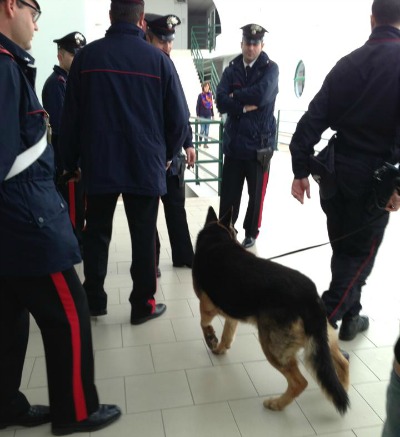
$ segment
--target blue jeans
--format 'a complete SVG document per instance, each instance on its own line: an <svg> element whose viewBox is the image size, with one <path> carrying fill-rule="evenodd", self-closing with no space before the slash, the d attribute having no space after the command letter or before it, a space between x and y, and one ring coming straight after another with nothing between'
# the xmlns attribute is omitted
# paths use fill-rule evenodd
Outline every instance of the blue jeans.
<svg viewBox="0 0 400 437"><path fill-rule="evenodd" d="M205 143L208 142L208 138L204 138L209 136L209 129L210 125L208 123L206 124L200 124L200 141L204 140Z"/></svg>
<svg viewBox="0 0 400 437"><path fill-rule="evenodd" d="M387 417L384 426L383 430L382 437L398 437L400 432L400 375L397 374L393 368L391 375L391 378L388 387L387 392L386 409Z"/></svg>

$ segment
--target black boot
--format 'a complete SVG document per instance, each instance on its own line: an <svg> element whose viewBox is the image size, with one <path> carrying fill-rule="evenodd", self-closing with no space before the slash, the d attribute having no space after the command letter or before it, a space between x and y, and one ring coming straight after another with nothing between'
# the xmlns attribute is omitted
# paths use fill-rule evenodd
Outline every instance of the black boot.
<svg viewBox="0 0 400 437"><path fill-rule="evenodd" d="M368 329L369 325L369 318L366 316L362 316L358 315L350 318L344 318L341 325L339 332L339 339L345 341L350 341L354 339L358 333L362 332Z"/></svg>

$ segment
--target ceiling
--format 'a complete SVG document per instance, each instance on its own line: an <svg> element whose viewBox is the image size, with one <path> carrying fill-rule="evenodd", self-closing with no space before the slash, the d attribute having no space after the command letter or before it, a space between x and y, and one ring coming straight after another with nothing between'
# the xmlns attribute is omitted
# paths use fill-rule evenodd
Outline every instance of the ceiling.
<svg viewBox="0 0 400 437"><path fill-rule="evenodd" d="M203 13L207 11L213 4L213 0L186 0L188 5L188 11L190 14L195 13L193 14L199 13Z"/></svg>

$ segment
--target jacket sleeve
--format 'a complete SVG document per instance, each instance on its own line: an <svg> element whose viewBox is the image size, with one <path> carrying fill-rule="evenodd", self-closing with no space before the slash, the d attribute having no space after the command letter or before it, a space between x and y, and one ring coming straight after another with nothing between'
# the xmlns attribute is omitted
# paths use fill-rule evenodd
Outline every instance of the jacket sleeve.
<svg viewBox="0 0 400 437"><path fill-rule="evenodd" d="M200 112L201 98L201 94L199 94L198 97L196 107L196 114L198 118L200 116Z"/></svg>
<svg viewBox="0 0 400 437"><path fill-rule="evenodd" d="M60 125L62 110L65 94L65 83L59 80L50 80L45 83L42 92L42 100L44 108L49 115L50 119L50 123L55 133L59 133L59 129Z"/></svg>
<svg viewBox="0 0 400 437"><path fill-rule="evenodd" d="M64 170L73 171L77 169L79 165L80 153L79 133L80 129L79 98L80 94L79 55L79 52L75 57L69 73L61 119L59 138L59 144L60 156L63 164Z"/></svg>
<svg viewBox="0 0 400 437"><path fill-rule="evenodd" d="M307 112L301 118L298 123L289 146L292 158L292 170L296 179L308 177L310 173L309 166L309 156L314 154L314 147L320 140L322 134L329 126L328 114L329 100L329 74L323 84L321 89L316 95L310 103Z"/></svg>
<svg viewBox="0 0 400 437"><path fill-rule="evenodd" d="M187 133L186 138L183 145L183 146L185 149L189 147L194 147L193 144L192 139L193 135L192 128L189 121L187 129Z"/></svg>
<svg viewBox="0 0 400 437"><path fill-rule="evenodd" d="M278 93L278 86L279 70L277 64L271 61L266 67L260 80L248 87L236 90L233 93L233 98L244 105L255 105L260 108L265 106L274 102Z"/></svg>
<svg viewBox="0 0 400 437"><path fill-rule="evenodd" d="M231 67L227 67L224 71L220 83L218 84L217 91L216 102L218 110L222 114L226 113L231 116L234 115L242 115L243 111L244 104L235 99L229 96L233 91L233 83L231 71Z"/></svg>
<svg viewBox="0 0 400 437"><path fill-rule="evenodd" d="M187 103L179 77L173 64L169 58L165 57L166 66L164 67L170 72L164 77L167 77L165 98L164 101L164 115L165 137L167 149L166 154L167 161L171 160L181 149L185 142L188 132L187 128L190 114Z"/></svg>
<svg viewBox="0 0 400 437"><path fill-rule="evenodd" d="M20 80L16 70L12 65L13 62L10 56L6 54L0 54L0 109L2 107L0 121L0 183L4 180L17 156L20 147L21 137L19 115L19 104L21 95L20 90Z"/></svg>

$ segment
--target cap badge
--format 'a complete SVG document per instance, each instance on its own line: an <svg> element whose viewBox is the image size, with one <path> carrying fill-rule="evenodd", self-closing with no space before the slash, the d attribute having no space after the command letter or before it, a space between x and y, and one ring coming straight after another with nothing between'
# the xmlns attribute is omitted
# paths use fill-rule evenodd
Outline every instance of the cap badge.
<svg viewBox="0 0 400 437"><path fill-rule="evenodd" d="M170 29L178 24L178 21L176 17L171 15L167 19L167 25L169 29Z"/></svg>
<svg viewBox="0 0 400 437"><path fill-rule="evenodd" d="M74 37L75 39L76 45L79 46L83 43L85 38L83 36L81 33L75 33Z"/></svg>
<svg viewBox="0 0 400 437"><path fill-rule="evenodd" d="M264 29L260 26L256 24L252 24L250 28L251 29L251 33L254 35L258 32L262 32L263 30Z"/></svg>

